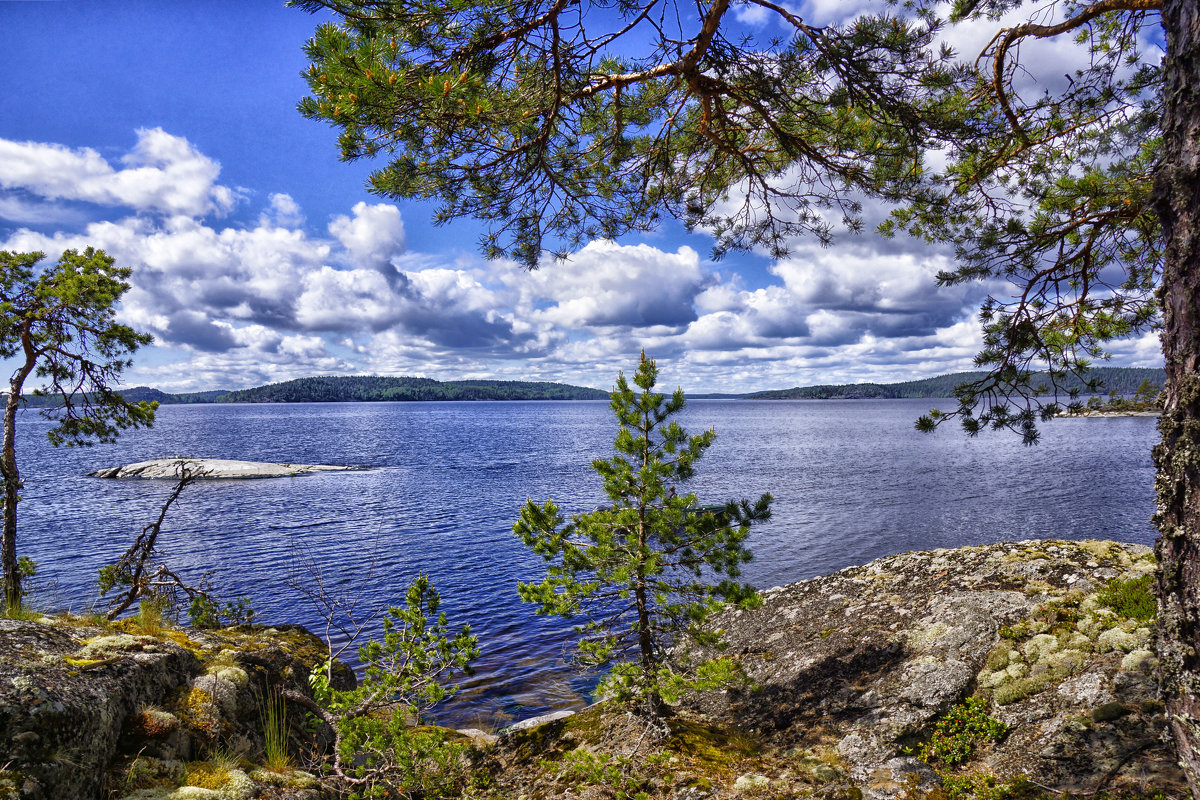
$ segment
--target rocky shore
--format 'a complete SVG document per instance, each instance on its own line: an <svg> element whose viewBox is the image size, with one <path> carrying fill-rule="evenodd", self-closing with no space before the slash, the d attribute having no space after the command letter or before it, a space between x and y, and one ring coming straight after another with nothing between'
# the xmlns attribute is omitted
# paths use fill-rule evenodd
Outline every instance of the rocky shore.
<svg viewBox="0 0 1200 800"><path fill-rule="evenodd" d="M896 555L815 579L764 591L761 608L724 613L714 621L748 676L748 686L687 699L666 741L641 748L640 760L667 766L643 768L634 783L651 798L824 798L898 800L992 797L1057 798L1067 792L1077 796L1187 797L1189 793L1174 756L1157 690L1150 588L1155 561L1149 548L1112 542L1031 541ZM492 757L504 766L495 796L541 800L611 796L582 793L568 770L546 767L581 751L630 755L644 730L592 707L577 715L501 739ZM967 706L982 709L1003 733L993 742L960 735L964 758L951 764L922 750Z"/></svg>
<svg viewBox="0 0 1200 800"><path fill-rule="evenodd" d="M1156 564L1148 548L1112 542L1031 541L897 555L815 579L764 591L761 608L723 613L716 621L748 679L741 687L687 698L658 732L610 702L470 740L473 779L461 798L511 800L804 798L894 800L1085 796L1184 798L1187 792L1170 745L1157 690L1149 580ZM40 800L59 797L204 800L331 797L314 770L279 777L249 765L263 748L257 697L272 683L307 693L307 671L324 656L320 641L301 629L257 627L212 632L166 629L155 635L97 628L75 618L0 621L0 799ZM196 761L216 747L240 753L243 762L219 786L196 786ZM987 720L987 737L952 732L955 719ZM319 754L321 733L296 744L296 753Z"/></svg>

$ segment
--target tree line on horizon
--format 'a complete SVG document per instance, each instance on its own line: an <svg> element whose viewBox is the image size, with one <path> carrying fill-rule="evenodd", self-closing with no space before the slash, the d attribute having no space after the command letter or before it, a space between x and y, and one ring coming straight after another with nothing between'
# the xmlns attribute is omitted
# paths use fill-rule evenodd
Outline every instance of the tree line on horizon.
<svg viewBox="0 0 1200 800"><path fill-rule="evenodd" d="M462 401L511 400L608 400L610 393L592 388L548 382L483 380L447 381L414 377L350 376L304 378L240 390L215 390L186 393L171 393L148 387L135 387L117 392L129 402L156 402L163 405L180 404L245 403ZM983 372L958 372L905 382L887 383L822 384L750 393L732 393L710 396L734 399L912 399L953 397L955 387L981 378ZM1097 367L1087 373L1105 394L1133 395L1144 380L1161 387L1165 382L1165 372L1162 368ZM1085 395L1090 393L1084 381L1073 376L1058 387L1060 392L1076 391ZM23 399L29 407L54 406L55 396L25 395ZM1049 385L1044 376L1034 385ZM694 394L694 398L701 399L710 395Z"/></svg>
<svg viewBox="0 0 1200 800"><path fill-rule="evenodd" d="M747 399L896 399L949 398L955 396L955 388L979 380L987 375L983 372L960 372L918 380L886 384L874 383L840 384L828 384L762 392L747 395ZM1110 367L1091 368L1085 375L1098 383L1096 387L1105 394L1130 395L1135 393L1145 380L1159 387L1165 383L1166 375L1162 368ZM1071 374L1058 381L1058 392L1065 393L1091 394L1092 390L1081 377ZM1044 373L1033 378L1032 386L1050 388L1049 378Z"/></svg>

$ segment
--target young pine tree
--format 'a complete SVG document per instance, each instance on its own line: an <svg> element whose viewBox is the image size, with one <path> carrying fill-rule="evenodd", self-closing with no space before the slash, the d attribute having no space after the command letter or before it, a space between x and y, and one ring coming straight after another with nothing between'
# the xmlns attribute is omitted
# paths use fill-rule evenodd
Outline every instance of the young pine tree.
<svg viewBox="0 0 1200 800"><path fill-rule="evenodd" d="M637 699L651 716L661 716L682 690L720 685L733 677L732 664L723 658L688 664L683 657L668 659L668 650L686 639L709 645L718 643L718 635L704 629L705 620L725 601L747 606L758 601L753 588L737 581L741 566L753 557L744 544L752 523L769 519L771 496L765 493L754 505L745 500L717 506L701 506L695 494L676 491L692 476L695 463L716 438L714 429L691 437L672 417L686 405L681 389L669 399L655 392L657 365L643 353L631 388L622 372L610 401L619 426L613 458L593 461L612 506L565 519L556 504L527 501L513 530L525 544L549 563L544 581L517 585L522 600L539 604L538 613L586 618L579 647L582 662L594 665L614 664L602 690L620 699Z"/></svg>

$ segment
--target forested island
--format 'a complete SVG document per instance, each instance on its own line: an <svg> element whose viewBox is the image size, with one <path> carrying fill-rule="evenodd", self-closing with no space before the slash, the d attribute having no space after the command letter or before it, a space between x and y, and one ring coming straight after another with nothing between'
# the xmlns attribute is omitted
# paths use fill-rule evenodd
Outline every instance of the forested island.
<svg viewBox="0 0 1200 800"><path fill-rule="evenodd" d="M761 392L745 395L746 399L883 399L944 398L953 397L956 386L978 380L986 376L986 372L961 372L919 380L888 384L868 383L811 386ZM1133 395L1144 381L1159 386L1165 384L1165 371L1159 368L1099 367L1090 370L1087 375L1099 381L1099 387L1106 394ZM1066 377L1060 384L1060 390L1088 393L1088 389L1080 379L1072 375ZM1034 381L1035 386L1048 386L1048 379L1044 376Z"/></svg>

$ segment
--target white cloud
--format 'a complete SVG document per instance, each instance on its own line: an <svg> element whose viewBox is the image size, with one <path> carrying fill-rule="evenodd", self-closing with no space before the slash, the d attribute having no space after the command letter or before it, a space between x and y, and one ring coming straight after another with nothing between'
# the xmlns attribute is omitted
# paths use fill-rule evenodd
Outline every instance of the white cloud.
<svg viewBox="0 0 1200 800"><path fill-rule="evenodd" d="M512 275L508 280L528 283L523 289L552 304L532 313L550 323L567 328L609 326L643 327L656 325L683 326L696 318L694 300L710 280L700 266L697 252L683 245L674 253L668 253L648 245L623 246L609 241L601 240L590 243L566 261L548 264L533 273Z"/></svg>
<svg viewBox="0 0 1200 800"><path fill-rule="evenodd" d="M306 219L299 205L290 195L282 193L271 193L267 206L259 217L259 227L268 227L300 228Z"/></svg>
<svg viewBox="0 0 1200 800"><path fill-rule="evenodd" d="M795 242L792 256L759 273L717 272L686 245L672 252L649 245L593 241L564 262L547 263L531 274L513 263L407 251L403 217L395 205L358 203L318 233L306 228L303 210L287 193L270 193L258 219L247 227L213 225L205 216L234 198L215 183L218 166L180 138L156 130L140 132L139 146L115 168L90 149L74 150L51 144L0 142L0 175L17 190L0 194L0 209L74 210L71 202L90 199L124 207L120 214L97 222L63 221L55 234L19 229L0 242L0 249L48 252L95 245L135 271L120 312L123 321L157 336L160 348L130 373L131 380L177 390L232 388L317 374L415 374L447 379L468 376L556 380L607 388L619 369L631 370L641 348L661 360L665 384L681 383L690 391L740 391L819 383L904 380L969 368L980 343L975 313L980 295L995 286L936 288L933 274L952 265L945 254L908 241L885 241L868 234L823 250L806 241ZM1154 364L1158 343L1145 337L1113 346L1120 360ZM4 172L4 158L34 161L36 169ZM162 182L169 173L183 182L172 190ZM144 169L147 185L132 186ZM879 216L887 210L869 206L868 215Z"/></svg>
<svg viewBox="0 0 1200 800"><path fill-rule="evenodd" d="M303 289L296 301L296 320L303 327L312 330L377 330L397 323L403 299L393 293L385 278L378 272L371 270L336 270L324 265L319 270L306 274L302 280Z"/></svg>
<svg viewBox="0 0 1200 800"><path fill-rule="evenodd" d="M389 270L391 257L404 253L406 242L404 228L399 209L393 205L383 204L370 205L360 201L352 209L353 217L338 215L328 226L329 232L342 244L350 258L351 265L384 271Z"/></svg>
<svg viewBox="0 0 1200 800"><path fill-rule="evenodd" d="M0 140L0 189L27 191L46 200L80 201L106 206L125 207L141 211L202 217L211 214L222 215L232 210L238 199L233 189L216 184L221 165L198 152L184 139L155 128L139 130L136 147L121 159L125 167L117 170L96 151L90 148L71 149L57 144Z"/></svg>

